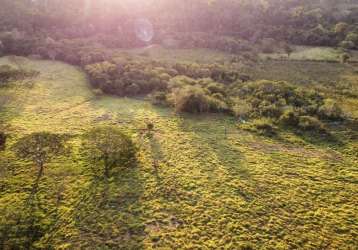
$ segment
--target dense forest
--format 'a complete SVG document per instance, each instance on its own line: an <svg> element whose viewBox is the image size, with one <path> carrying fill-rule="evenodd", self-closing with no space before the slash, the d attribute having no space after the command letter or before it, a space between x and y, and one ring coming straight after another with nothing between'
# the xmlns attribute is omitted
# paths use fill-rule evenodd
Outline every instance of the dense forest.
<svg viewBox="0 0 358 250"><path fill-rule="evenodd" d="M52 0L0 0L0 249L305 249L354 249L358 247L357 234L358 99L358 0Z"/></svg>
<svg viewBox="0 0 358 250"><path fill-rule="evenodd" d="M250 1L226 0L217 1L213 0L178 1L174 0L154 1L101 1L79 0L73 1L39 0L35 1L15 0L2 0L0 27L1 31L11 31L16 29L20 32L24 32L22 46L42 38L50 37L57 40L94 37L98 41L110 46L123 47L133 47L143 44L143 39L138 39L137 32L153 32L153 42L162 42L166 39L170 38L179 40L183 46L203 46L235 51L235 39L241 39L250 44L259 43L266 39L273 39L277 41L284 41L294 44L308 45L335 46L339 45L350 48L356 48L358 40L357 35L358 10L354 0L344 0L340 1L324 0L304 1L300 0L280 1L282 0ZM141 23L141 19L147 21Z"/></svg>

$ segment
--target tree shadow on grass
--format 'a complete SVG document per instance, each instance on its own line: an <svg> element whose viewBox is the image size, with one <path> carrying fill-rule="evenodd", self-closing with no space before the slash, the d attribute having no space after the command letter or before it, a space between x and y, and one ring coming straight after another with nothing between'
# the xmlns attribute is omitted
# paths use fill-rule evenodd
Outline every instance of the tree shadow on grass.
<svg viewBox="0 0 358 250"><path fill-rule="evenodd" d="M55 215L52 210L50 202L43 198L46 192L41 192L37 183L33 185L37 185L35 193L33 188L29 197L27 193L20 193L16 194L17 197L12 198L12 202L4 206L0 212L3 219L0 225L0 249L33 249L34 243L41 239L55 220Z"/></svg>
<svg viewBox="0 0 358 250"><path fill-rule="evenodd" d="M198 148L203 151L203 154L213 154L219 161L226 172L224 179L220 180L222 186L233 180L240 180L243 182L252 184L252 180L250 172L243 163L244 161L244 155L233 143L232 139L227 139L236 134L237 130L235 126L233 126L232 121L223 122L219 120L213 122L212 118L196 120L189 117L183 120L180 126L185 132L193 133ZM251 191L243 187L230 187L235 189L234 191L246 201L252 201L254 195ZM215 169L208 169L208 171L215 171ZM186 126L189 121L190 123L190 127ZM216 176L212 177L216 179Z"/></svg>
<svg viewBox="0 0 358 250"><path fill-rule="evenodd" d="M143 216L144 208L141 202L141 197L143 193L143 186L138 167L129 169L118 169L119 173L116 176L109 179L99 178L94 178L86 189L81 192L82 194L75 208L73 216L75 226L79 232L79 239L73 242L73 246L77 248L100 249L143 249L142 242L145 236Z"/></svg>

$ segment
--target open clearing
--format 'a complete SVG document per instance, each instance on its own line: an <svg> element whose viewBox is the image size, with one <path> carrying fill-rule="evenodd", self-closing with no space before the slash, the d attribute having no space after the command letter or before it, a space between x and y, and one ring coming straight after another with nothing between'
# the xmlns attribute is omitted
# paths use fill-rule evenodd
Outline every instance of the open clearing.
<svg viewBox="0 0 358 250"><path fill-rule="evenodd" d="M144 100L110 97L94 98L83 72L74 67L59 62L41 61L27 61L26 66L41 72L32 88L18 86L1 90L0 95L12 96L12 101L0 115L8 127L9 132L20 136L31 132L44 130L59 133L69 133L74 136L72 142L75 153L47 166L40 190L44 211L38 218L49 221L50 232L37 244L46 248L49 244L56 248L67 249L114 247L121 245L133 249L235 249L249 245L264 249L354 249L358 244L358 197L358 176L357 131L351 131L351 139L343 136L341 144L314 142L288 132L282 132L279 139L270 139L239 130L233 118L219 115L197 116L178 116L168 109L154 107ZM125 170L117 177L110 179L109 183L93 182L77 150L80 140L79 135L93 126L103 124L117 125L133 130L135 139L141 146L138 169ZM16 208L26 197L30 189L35 171L30 164L16 160L10 150L0 153L0 213L7 211L16 212ZM155 124L155 133L152 139L142 138L139 131L149 120ZM351 110L358 110L357 102L348 105ZM0 64L9 64L7 58L0 58ZM103 207L100 202L105 198L110 201ZM160 163L158 168L153 167L152 161ZM13 160L3 161L5 155ZM11 143L18 138L10 137ZM59 192L62 198L58 199Z"/></svg>

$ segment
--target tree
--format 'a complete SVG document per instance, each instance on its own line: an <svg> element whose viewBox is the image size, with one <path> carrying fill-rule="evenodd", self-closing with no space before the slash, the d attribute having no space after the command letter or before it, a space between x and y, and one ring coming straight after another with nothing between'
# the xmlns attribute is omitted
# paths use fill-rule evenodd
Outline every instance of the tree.
<svg viewBox="0 0 358 250"><path fill-rule="evenodd" d="M99 170L103 172L104 177L109 178L113 169L116 167L127 167L132 166L136 161L136 155L137 149L135 145L130 136L124 133L120 129L113 127L99 127L93 129L89 131L83 136L82 151L83 155L91 162L93 163L93 167L95 172Z"/></svg>
<svg viewBox="0 0 358 250"><path fill-rule="evenodd" d="M37 166L38 170L37 183L42 176L44 171L45 164L50 162L53 159L65 153L66 151L66 147L65 143L66 141L66 137L62 135L54 134L47 132L37 132L29 135L25 136L18 141L13 147L16 156L22 159L32 161Z"/></svg>

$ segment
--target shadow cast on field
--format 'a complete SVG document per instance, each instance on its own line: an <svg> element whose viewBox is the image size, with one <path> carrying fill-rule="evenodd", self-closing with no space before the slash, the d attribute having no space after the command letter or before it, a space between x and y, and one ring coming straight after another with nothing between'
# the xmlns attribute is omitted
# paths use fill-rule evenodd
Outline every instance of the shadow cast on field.
<svg viewBox="0 0 358 250"><path fill-rule="evenodd" d="M219 161L225 172L224 179L220 180L221 184L219 185L227 185L232 180L238 180L248 183L252 183L252 177L250 172L242 162L245 162L244 155L238 148L233 145L229 138L236 133L236 128L233 128L231 122L225 123L218 120L214 122L205 118L201 118L198 120L194 119L190 119L190 117L185 117L180 125L183 131L193 134L199 144L196 146L206 154L212 155ZM234 187L236 193L248 202L254 198L252 193L239 187ZM208 169L209 172L215 171L215 164L213 169ZM188 118L190 121L190 128L187 127ZM214 126L223 126L219 128ZM218 177L212 176L213 179Z"/></svg>
<svg viewBox="0 0 358 250"><path fill-rule="evenodd" d="M145 236L145 228L142 216L144 209L140 200L143 193L143 187L138 167L128 169L118 169L121 173L109 179L101 178L93 178L87 188L81 192L82 194L76 205L73 216L75 222L75 226L80 233L81 243L76 242L72 243L79 248L104 249L143 249L142 241Z"/></svg>

